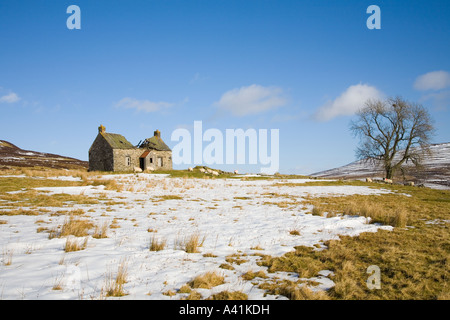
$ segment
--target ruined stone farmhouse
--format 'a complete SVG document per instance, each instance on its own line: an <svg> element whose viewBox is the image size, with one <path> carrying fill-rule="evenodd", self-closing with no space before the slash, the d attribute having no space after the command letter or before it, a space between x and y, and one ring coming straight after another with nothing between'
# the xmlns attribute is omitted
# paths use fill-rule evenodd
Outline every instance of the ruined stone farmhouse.
<svg viewBox="0 0 450 320"><path fill-rule="evenodd" d="M104 126L100 125L97 136L89 150L89 171L110 171L121 172L136 171L135 168L139 168L143 171L164 170L172 170L172 151L164 142L161 138L161 134L159 130L154 131L154 136L141 141L138 145L134 146L122 135L113 133L107 133Z"/></svg>

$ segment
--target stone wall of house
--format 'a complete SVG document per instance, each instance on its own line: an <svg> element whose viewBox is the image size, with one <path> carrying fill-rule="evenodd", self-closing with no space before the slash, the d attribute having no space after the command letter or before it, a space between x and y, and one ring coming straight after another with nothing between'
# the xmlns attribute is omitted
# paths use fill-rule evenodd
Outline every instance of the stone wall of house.
<svg viewBox="0 0 450 320"><path fill-rule="evenodd" d="M148 168L152 168L155 170L172 170L173 168L172 157L172 152L170 151L162 151L152 150L149 154L145 159L145 167Z"/></svg>
<svg viewBox="0 0 450 320"><path fill-rule="evenodd" d="M133 171L135 167L140 168L140 157L147 149L113 149L114 165L114 171L118 171L122 172ZM152 168L154 170L172 170L173 166L172 161L172 151L161 151L151 150L150 152L144 160L144 169Z"/></svg>
<svg viewBox="0 0 450 320"><path fill-rule="evenodd" d="M89 151L89 171L113 171L114 166L113 165L113 150L103 137L99 134L94 141Z"/></svg>
<svg viewBox="0 0 450 320"><path fill-rule="evenodd" d="M113 149L113 161L114 171L118 171L122 172L133 171L135 167L140 167L139 158L143 152L141 149Z"/></svg>

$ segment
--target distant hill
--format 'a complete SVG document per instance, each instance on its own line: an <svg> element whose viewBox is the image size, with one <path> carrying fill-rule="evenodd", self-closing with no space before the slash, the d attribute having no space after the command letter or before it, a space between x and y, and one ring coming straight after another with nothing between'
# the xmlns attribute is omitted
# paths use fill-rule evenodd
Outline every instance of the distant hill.
<svg viewBox="0 0 450 320"><path fill-rule="evenodd" d="M0 139L0 168L21 167L38 167L62 169L84 169L88 168L88 162L68 157L58 155L27 150L23 150L11 143Z"/></svg>
<svg viewBox="0 0 450 320"><path fill-rule="evenodd" d="M409 165L406 177L408 181L413 181L419 184L436 188L450 189L450 143L432 144L430 147L432 154L424 159L423 165L424 167L422 171L415 170L412 165ZM350 178L355 179L370 177L371 178L380 178L384 177L384 172L375 166L360 160L341 167L320 172L314 173L311 176L327 178L333 178L346 179ZM404 179L400 176L397 176L396 179Z"/></svg>

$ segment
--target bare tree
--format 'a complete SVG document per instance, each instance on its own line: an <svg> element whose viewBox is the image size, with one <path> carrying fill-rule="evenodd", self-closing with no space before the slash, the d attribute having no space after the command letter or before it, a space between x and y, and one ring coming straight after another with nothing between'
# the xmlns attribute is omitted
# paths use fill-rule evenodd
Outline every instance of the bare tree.
<svg viewBox="0 0 450 320"><path fill-rule="evenodd" d="M357 114L357 120L351 122L350 128L354 135L360 138L360 143L355 154L359 158L382 166L385 172L387 179L392 179L396 171L403 170L403 165L410 161L417 167L421 165L423 158L429 152L429 143L434 131L431 118L428 112L422 105L406 101L401 98L398 97L385 100L368 100L365 105Z"/></svg>

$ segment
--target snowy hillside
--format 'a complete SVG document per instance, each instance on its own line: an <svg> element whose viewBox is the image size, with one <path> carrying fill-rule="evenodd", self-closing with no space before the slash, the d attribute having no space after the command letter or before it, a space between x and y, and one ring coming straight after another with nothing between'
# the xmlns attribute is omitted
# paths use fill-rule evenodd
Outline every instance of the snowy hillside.
<svg viewBox="0 0 450 320"><path fill-rule="evenodd" d="M421 172L416 172L412 170L408 172L409 176L408 179L431 187L438 188L450 189L450 143L443 143L441 144L434 144L430 146L431 152L432 152L430 156L426 157L423 163L425 169ZM329 178L354 178L377 177L382 178L384 175L383 171L368 163L364 163L364 161L356 161L341 167L312 174L311 176ZM408 167L412 169L412 165Z"/></svg>
<svg viewBox="0 0 450 320"><path fill-rule="evenodd" d="M24 150L9 142L0 139L0 167L40 167L55 168L74 169L87 168L88 165L86 161L82 161L77 159L67 157L54 154L32 151L28 150Z"/></svg>

